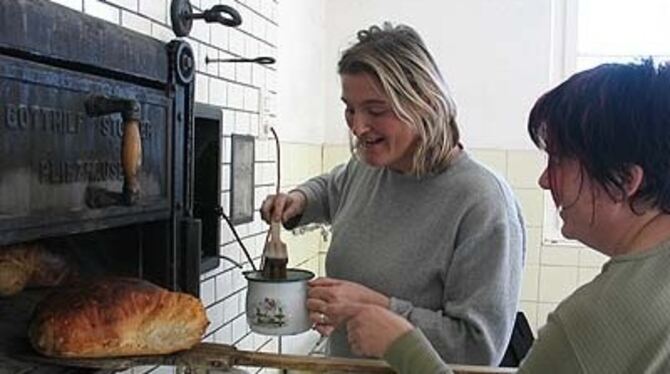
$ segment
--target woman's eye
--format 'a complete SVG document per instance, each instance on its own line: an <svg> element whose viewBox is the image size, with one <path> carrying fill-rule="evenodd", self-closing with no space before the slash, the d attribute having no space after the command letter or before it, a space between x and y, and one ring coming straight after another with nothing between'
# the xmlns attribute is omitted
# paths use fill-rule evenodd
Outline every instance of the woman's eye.
<svg viewBox="0 0 670 374"><path fill-rule="evenodd" d="M388 109L384 108L372 108L368 110L369 114L375 116L379 116L383 115L387 113Z"/></svg>

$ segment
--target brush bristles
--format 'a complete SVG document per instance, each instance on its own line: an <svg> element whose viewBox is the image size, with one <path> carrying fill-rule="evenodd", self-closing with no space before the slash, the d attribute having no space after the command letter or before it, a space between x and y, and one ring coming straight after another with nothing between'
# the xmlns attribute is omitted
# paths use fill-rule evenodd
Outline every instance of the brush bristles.
<svg viewBox="0 0 670 374"><path fill-rule="evenodd" d="M287 268L288 258L273 258L269 257L265 259L263 271L263 277L267 279L286 279L287 275Z"/></svg>

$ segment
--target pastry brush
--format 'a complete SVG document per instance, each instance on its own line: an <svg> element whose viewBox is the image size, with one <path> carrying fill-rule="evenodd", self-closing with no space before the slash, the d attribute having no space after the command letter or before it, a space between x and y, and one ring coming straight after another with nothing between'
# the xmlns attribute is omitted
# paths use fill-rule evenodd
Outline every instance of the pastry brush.
<svg viewBox="0 0 670 374"><path fill-rule="evenodd" d="M279 222L272 221L270 227L270 239L266 244L264 251L265 259L263 269L262 269L264 278L269 279L285 279L287 275L287 269L288 257L286 244L281 241L280 236L281 227Z"/></svg>

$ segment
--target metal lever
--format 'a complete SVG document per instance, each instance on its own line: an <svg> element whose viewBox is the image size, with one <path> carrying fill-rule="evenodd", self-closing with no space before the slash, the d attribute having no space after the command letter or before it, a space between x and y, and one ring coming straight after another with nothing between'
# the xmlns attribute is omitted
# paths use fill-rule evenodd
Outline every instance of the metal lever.
<svg viewBox="0 0 670 374"><path fill-rule="evenodd" d="M88 98L85 103L86 114L91 117L96 117L116 113L120 113L123 121L123 128L121 154L121 161L124 177L123 189L121 195L121 202L126 205L135 205L139 199L141 190L138 176L142 158L142 148L140 131L141 107L139 103L135 100L126 99L115 97L109 97L101 95L93 95ZM113 205L115 200L112 196L103 197L89 196L90 200L89 205L96 207L107 205ZM108 196L117 194L107 191ZM105 191L95 190L99 192Z"/></svg>
<svg viewBox="0 0 670 374"><path fill-rule="evenodd" d="M236 27L242 23L242 18L238 11L231 7L226 5L216 5L202 13L193 13L193 8L188 0L172 0L171 7L171 19L173 32L180 37L188 36L192 27L192 21L198 19L204 19L207 23L218 22L225 26Z"/></svg>
<svg viewBox="0 0 670 374"><path fill-rule="evenodd" d="M211 59L206 55L205 60L205 64L216 63L257 63L263 65L270 65L276 62L275 58L267 56L263 56L254 58L239 58L217 59Z"/></svg>

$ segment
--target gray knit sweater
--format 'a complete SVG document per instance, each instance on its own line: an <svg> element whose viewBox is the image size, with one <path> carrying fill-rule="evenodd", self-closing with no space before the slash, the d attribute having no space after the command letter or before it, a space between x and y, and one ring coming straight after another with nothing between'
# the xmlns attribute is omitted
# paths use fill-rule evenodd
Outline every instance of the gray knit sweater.
<svg viewBox="0 0 670 374"><path fill-rule="evenodd" d="M403 316L422 330L443 359L452 363L498 365L511 335L519 295L525 240L523 220L510 187L500 178L463 152L455 162L442 173L419 178L397 173L387 168L375 168L353 159L324 175L313 178L297 188L307 195L307 207L299 223L326 222L331 224L333 233L326 261L327 276L356 282L389 296L392 310ZM329 339L329 354L336 356L353 356L347 343L346 332L343 327L336 330Z"/></svg>

